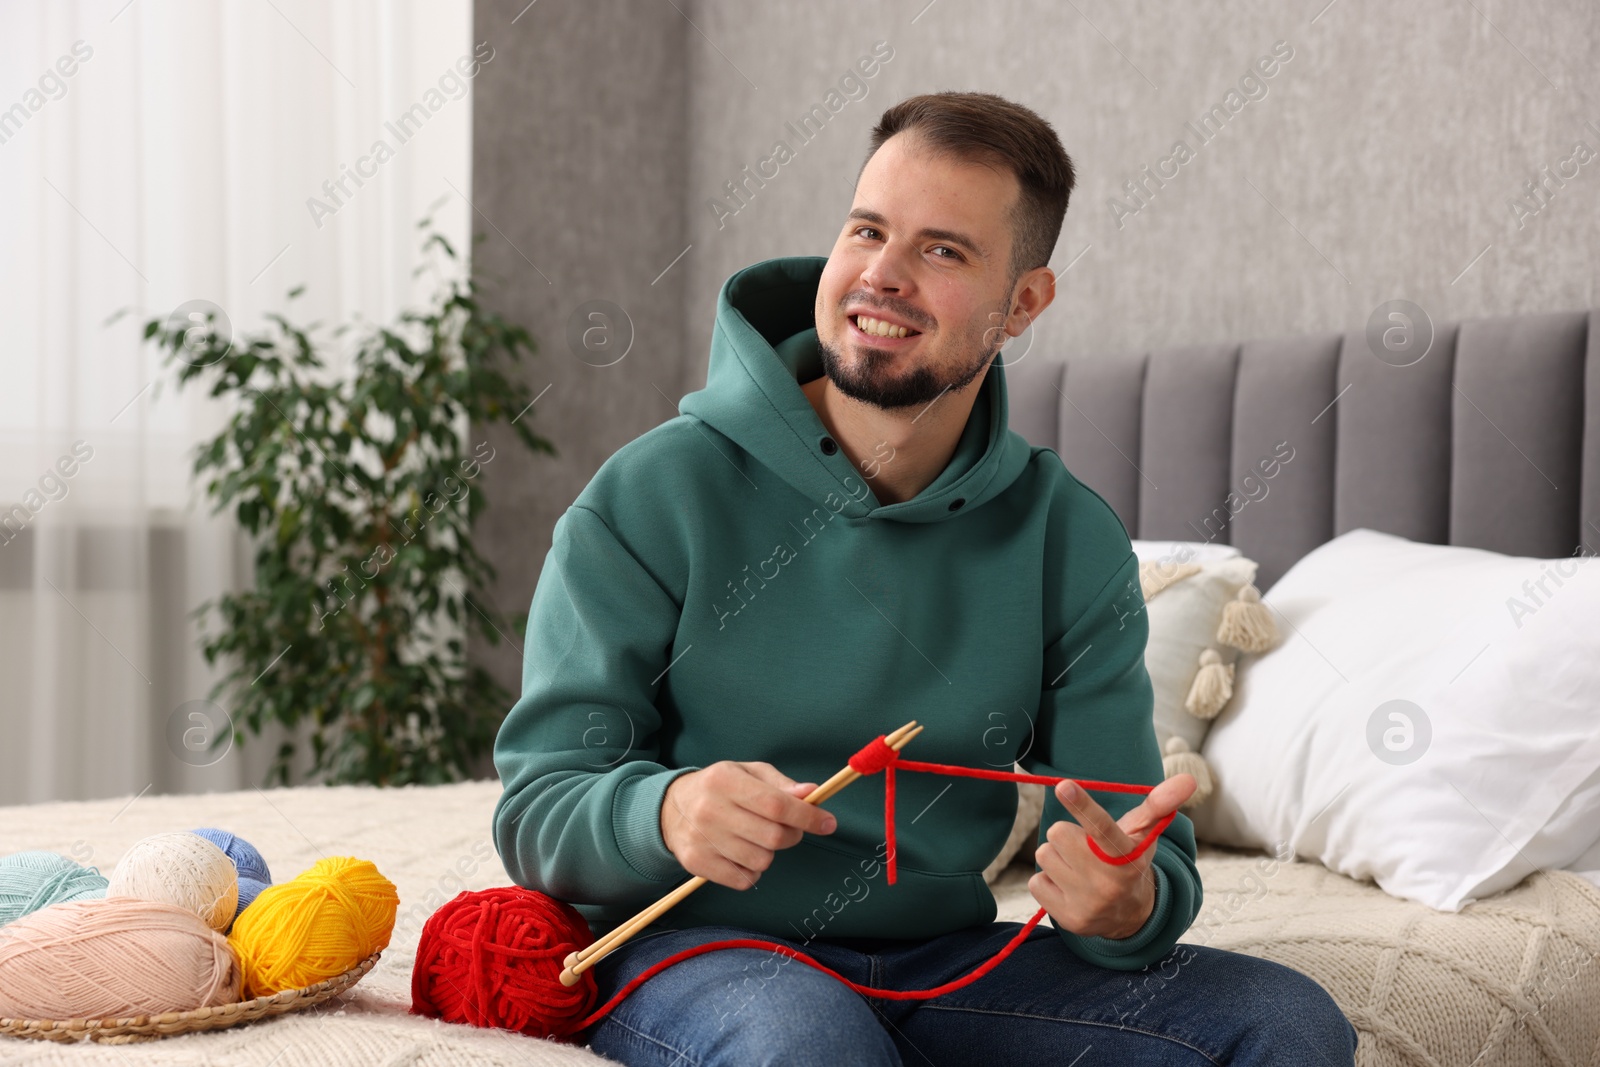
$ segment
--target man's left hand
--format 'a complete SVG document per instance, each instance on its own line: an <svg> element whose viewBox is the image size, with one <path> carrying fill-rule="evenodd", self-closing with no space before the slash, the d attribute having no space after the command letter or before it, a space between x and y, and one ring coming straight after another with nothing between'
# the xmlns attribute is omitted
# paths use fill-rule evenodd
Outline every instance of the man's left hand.
<svg viewBox="0 0 1600 1067"><path fill-rule="evenodd" d="M1137 932L1152 914L1155 901L1155 877L1150 869L1159 841L1127 864L1110 864L1091 852L1086 841L1091 835L1104 853L1117 858L1133 851L1153 827L1190 797L1198 783L1186 772L1167 779L1155 787L1141 803L1116 820L1076 783L1067 780L1056 785L1056 796L1078 823L1063 819L1051 825L1034 858L1041 868L1027 883L1033 898L1046 909L1055 926L1083 936L1126 938Z"/></svg>

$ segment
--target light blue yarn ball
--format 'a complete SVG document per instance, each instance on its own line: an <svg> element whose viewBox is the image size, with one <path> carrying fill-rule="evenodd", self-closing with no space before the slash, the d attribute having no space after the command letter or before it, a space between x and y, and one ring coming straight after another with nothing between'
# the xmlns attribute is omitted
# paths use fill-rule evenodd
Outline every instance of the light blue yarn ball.
<svg viewBox="0 0 1600 1067"><path fill-rule="evenodd" d="M235 914L235 919L263 889L272 884L272 877L265 861L258 850L248 842L227 831L214 828L201 828L191 831L218 846L232 860L238 875L238 903Z"/></svg>
<svg viewBox="0 0 1600 1067"><path fill-rule="evenodd" d="M28 851L0 857L0 927L49 905L68 901L104 897L108 880L94 868L81 866L69 858L47 851Z"/></svg>
<svg viewBox="0 0 1600 1067"><path fill-rule="evenodd" d="M236 914L241 913L270 883L241 875L239 879L239 905Z"/></svg>

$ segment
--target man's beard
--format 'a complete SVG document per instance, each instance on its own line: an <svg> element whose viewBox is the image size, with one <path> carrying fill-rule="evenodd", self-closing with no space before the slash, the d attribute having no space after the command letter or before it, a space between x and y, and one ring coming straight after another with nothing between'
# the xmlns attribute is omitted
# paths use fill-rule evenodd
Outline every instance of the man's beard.
<svg viewBox="0 0 1600 1067"><path fill-rule="evenodd" d="M885 410L925 406L948 390L960 390L976 379L993 360L1007 338L1003 331L986 331L982 336L986 341L991 333L999 333L999 341L946 378L925 364L918 366L908 374L891 376L886 371L902 355L868 345L859 349L863 358L853 369L845 365L838 350L819 339L818 345L825 374L844 395Z"/></svg>

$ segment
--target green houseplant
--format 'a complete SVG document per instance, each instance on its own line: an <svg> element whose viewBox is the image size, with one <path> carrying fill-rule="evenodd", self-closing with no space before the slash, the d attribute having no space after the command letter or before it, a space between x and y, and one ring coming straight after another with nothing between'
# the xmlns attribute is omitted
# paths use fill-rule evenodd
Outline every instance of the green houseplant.
<svg viewBox="0 0 1600 1067"><path fill-rule="evenodd" d="M487 504L478 477L496 453L487 441L468 443L467 435L503 421L530 451L557 454L553 445L530 430L530 391L506 371L536 346L526 330L485 308L449 241L433 232L422 241L428 267L449 271L428 308L402 313L394 327L364 327L356 337L347 373L331 373L313 333L278 314L267 315L271 330L236 340L211 311L146 321L143 338L166 350L180 388L201 378L234 412L220 435L198 446L194 467L217 511L230 507L254 548L254 586L202 604L196 616L216 610L223 628L201 639L208 664L223 659L227 670L210 694L228 710L238 741L274 722L309 735L313 779L393 785L458 780L487 752L512 696L483 668L467 660L465 639L473 629L495 645L511 627L482 592L496 573L472 543L472 523ZM288 784L297 749L290 739L275 754L269 777Z"/></svg>

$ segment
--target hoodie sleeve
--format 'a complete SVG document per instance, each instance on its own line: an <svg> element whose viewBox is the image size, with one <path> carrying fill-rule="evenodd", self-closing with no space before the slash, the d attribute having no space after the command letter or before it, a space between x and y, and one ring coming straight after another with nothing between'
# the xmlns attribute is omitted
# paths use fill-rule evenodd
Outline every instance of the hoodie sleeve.
<svg viewBox="0 0 1600 1067"><path fill-rule="evenodd" d="M492 818L493 838L507 872L516 883L573 904L623 904L652 898L687 875L660 835L660 810L668 784L696 767L666 767L656 759L661 718L654 703L680 617L680 606L620 542L598 512L574 504L559 520L531 604L524 651L522 692L498 731L493 759L503 787Z"/></svg>
<svg viewBox="0 0 1600 1067"><path fill-rule="evenodd" d="M1153 689L1143 661L1149 628L1138 576L1138 564L1119 522L1116 534L1128 556L1088 603L1074 603L1071 595L1061 595L1065 633L1045 649L1043 686L1035 745L1020 762L1031 774L1155 785L1165 777L1152 719ZM1153 913L1137 932L1121 940L1057 930L1074 954L1094 964L1117 970L1137 970L1164 957L1193 922L1202 904L1202 885L1195 862L1196 847L1191 821L1180 811L1158 840L1150 870L1156 889ZM1090 794L1113 818L1119 818L1144 798L1140 794L1100 791ZM1048 827L1063 819L1077 822L1049 789L1046 794L1038 842L1044 844Z"/></svg>

